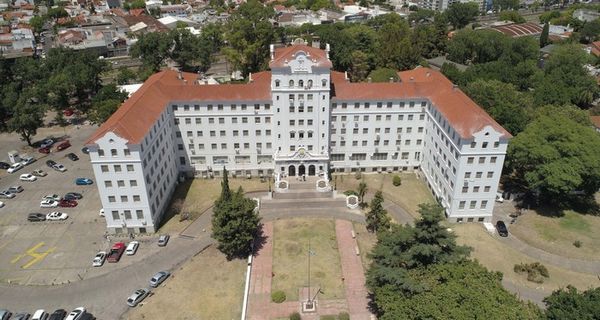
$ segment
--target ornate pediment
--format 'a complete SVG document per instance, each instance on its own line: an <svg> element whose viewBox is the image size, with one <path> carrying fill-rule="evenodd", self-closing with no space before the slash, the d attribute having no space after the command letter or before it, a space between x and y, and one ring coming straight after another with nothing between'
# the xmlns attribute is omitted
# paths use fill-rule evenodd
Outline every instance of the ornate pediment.
<svg viewBox="0 0 600 320"><path fill-rule="evenodd" d="M294 54L294 60L289 61L288 64L290 66L292 73L312 73L312 68L315 64L311 58L303 51L299 51Z"/></svg>

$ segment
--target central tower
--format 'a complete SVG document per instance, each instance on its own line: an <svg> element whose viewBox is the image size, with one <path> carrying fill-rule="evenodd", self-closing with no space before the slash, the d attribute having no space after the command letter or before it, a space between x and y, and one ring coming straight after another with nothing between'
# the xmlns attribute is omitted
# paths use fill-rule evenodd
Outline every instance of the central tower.
<svg viewBox="0 0 600 320"><path fill-rule="evenodd" d="M275 49L272 44L270 50L271 56L270 67L272 75L271 80L271 88L274 111L274 151L275 171L280 174L291 176L310 176L322 174L327 172L329 163L330 87L330 73L332 64L329 58L329 49L328 44L325 50L309 46L302 40L296 40L292 46Z"/></svg>

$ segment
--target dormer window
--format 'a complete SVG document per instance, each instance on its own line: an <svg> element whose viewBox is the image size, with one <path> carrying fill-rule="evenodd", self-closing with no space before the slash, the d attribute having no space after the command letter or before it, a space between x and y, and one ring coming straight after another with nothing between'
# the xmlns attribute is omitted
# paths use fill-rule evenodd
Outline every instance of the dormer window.
<svg viewBox="0 0 600 320"><path fill-rule="evenodd" d="M294 80L289 80L289 87L294 87Z"/></svg>

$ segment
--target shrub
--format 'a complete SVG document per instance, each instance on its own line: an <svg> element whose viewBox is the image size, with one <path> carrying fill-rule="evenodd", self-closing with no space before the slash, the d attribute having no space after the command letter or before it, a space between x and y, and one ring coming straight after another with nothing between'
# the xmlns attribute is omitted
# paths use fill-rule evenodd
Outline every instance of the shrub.
<svg viewBox="0 0 600 320"><path fill-rule="evenodd" d="M549 277L549 273L546 267L542 264L538 262L528 264L516 264L514 267L514 272L520 274L527 273L527 280L537 283L543 283L544 279Z"/></svg>
<svg viewBox="0 0 600 320"><path fill-rule="evenodd" d="M338 315L338 320L350 320L350 317L348 313L346 312L340 312Z"/></svg>
<svg viewBox="0 0 600 320"><path fill-rule="evenodd" d="M295 313L290 314L289 319L292 320L301 320L301 317L299 313L297 312L293 312Z"/></svg>
<svg viewBox="0 0 600 320"><path fill-rule="evenodd" d="M359 171L355 173L355 178L356 180L360 180L362 177L362 173Z"/></svg>
<svg viewBox="0 0 600 320"><path fill-rule="evenodd" d="M580 248L582 246L582 242L578 240L577 240L573 242L573 245L578 248Z"/></svg>
<svg viewBox="0 0 600 320"><path fill-rule="evenodd" d="M357 192L353 190L348 190L344 192L344 195L348 196L353 195L358 196Z"/></svg>
<svg viewBox="0 0 600 320"><path fill-rule="evenodd" d="M336 317L333 315L323 315L322 317L321 315L319 319L322 320L336 320Z"/></svg>
<svg viewBox="0 0 600 320"><path fill-rule="evenodd" d="M281 303L285 301L286 299L286 294L282 291L276 291L271 294L271 298L273 302L277 303Z"/></svg>
<svg viewBox="0 0 600 320"><path fill-rule="evenodd" d="M401 177L398 175L394 175L393 180L393 185L396 186L400 186L402 182Z"/></svg>

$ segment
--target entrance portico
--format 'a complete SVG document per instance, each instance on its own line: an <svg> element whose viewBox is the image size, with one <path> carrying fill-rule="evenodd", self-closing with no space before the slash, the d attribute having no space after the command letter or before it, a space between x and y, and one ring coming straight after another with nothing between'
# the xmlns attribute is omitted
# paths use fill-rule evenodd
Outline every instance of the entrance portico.
<svg viewBox="0 0 600 320"><path fill-rule="evenodd" d="M280 174L291 177L296 176L315 176L324 174L327 172L329 164L329 157L326 155L314 155L308 152L303 148L301 148L290 155L284 156L277 154L275 156L276 171Z"/></svg>

